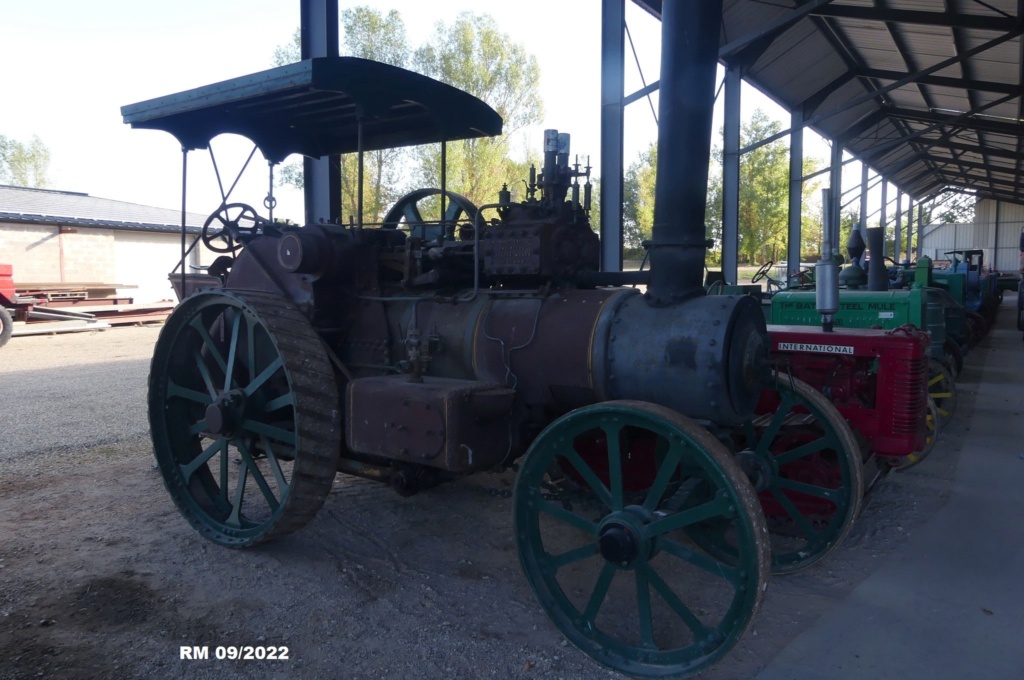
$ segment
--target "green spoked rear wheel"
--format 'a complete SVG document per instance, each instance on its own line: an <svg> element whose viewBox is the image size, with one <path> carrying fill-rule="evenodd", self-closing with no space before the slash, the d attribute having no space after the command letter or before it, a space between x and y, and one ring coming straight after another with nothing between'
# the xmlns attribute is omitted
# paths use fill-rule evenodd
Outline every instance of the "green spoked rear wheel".
<svg viewBox="0 0 1024 680"><path fill-rule="evenodd" d="M764 389L754 417L733 435L732 440L738 462L758 492L771 536L772 574L788 574L810 566L824 557L838 546L849 531L859 511L863 490L862 454L854 434L843 417L824 396L809 385L781 372L775 376L771 385ZM689 529L695 540L709 551L728 561L735 561L736 540L727 526L706 521Z"/></svg>
<svg viewBox="0 0 1024 680"><path fill-rule="evenodd" d="M553 422L534 442L522 462L513 495L515 533L522 568L543 608L565 637L600 664L634 676L667 677L700 670L716 662L735 645L757 613L769 576L767 532L753 489L724 446L699 424L669 409L643 402L615 401L578 409ZM736 559L728 564L701 551L687 536L687 527L710 518L728 525L738 540ZM706 495L697 498L694 488Z"/></svg>
<svg viewBox="0 0 1024 680"><path fill-rule="evenodd" d="M279 296L253 292L204 291L184 300L169 318L155 348L149 380L149 416L156 459L166 486L182 514L204 536L224 546L243 547L284 535L305 525L322 505L335 476L340 444L337 385L320 340L300 311Z"/></svg>

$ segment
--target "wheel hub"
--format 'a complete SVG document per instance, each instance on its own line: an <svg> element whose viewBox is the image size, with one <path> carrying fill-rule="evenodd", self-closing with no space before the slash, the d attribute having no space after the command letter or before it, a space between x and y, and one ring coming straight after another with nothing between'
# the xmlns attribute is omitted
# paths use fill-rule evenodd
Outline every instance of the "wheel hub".
<svg viewBox="0 0 1024 680"><path fill-rule="evenodd" d="M636 539L628 527L618 524L609 524L602 531L599 538L600 553L605 560L614 564L625 567L633 563L639 554L637 543Z"/></svg>
<svg viewBox="0 0 1024 680"><path fill-rule="evenodd" d="M758 493L767 489L773 475L778 474L777 466L771 458L760 456L750 449L746 449L735 454L736 461Z"/></svg>
<svg viewBox="0 0 1024 680"><path fill-rule="evenodd" d="M621 568L629 568L642 556L648 560L652 558L656 550L655 539L646 537L644 527L655 519L650 513L640 506L627 506L624 510L610 514L601 523L598 533L598 545L601 556L610 563Z"/></svg>
<svg viewBox="0 0 1024 680"><path fill-rule="evenodd" d="M230 435L243 422L245 415L246 398L243 390L232 390L221 394L206 409L205 416L207 431L212 434L223 435Z"/></svg>

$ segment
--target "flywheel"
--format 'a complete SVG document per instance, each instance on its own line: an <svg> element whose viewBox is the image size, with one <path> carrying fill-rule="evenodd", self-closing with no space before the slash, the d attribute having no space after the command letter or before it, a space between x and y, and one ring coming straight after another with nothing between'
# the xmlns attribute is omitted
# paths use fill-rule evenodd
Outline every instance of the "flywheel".
<svg viewBox="0 0 1024 680"><path fill-rule="evenodd" d="M304 526L323 504L335 476L341 441L337 384L320 338L300 311L278 295L246 291L241 293L216 290L200 292L183 301L168 319L156 345L149 378L149 416L155 456L166 487L182 514L201 534L220 545L243 547L282 536Z"/></svg>

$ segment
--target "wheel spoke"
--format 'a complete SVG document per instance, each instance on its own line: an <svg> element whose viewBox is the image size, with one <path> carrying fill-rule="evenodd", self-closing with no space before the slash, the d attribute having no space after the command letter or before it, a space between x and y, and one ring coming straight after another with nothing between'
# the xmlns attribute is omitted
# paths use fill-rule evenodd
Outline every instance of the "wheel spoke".
<svg viewBox="0 0 1024 680"><path fill-rule="evenodd" d="M231 335L229 347L229 353L225 372L224 391L230 390L234 381L234 370L237 356L238 338L243 316L241 312L236 310L232 324Z"/></svg>
<svg viewBox="0 0 1024 680"><path fill-rule="evenodd" d="M591 536L597 536L598 528L596 524L564 508L545 500L539 500L537 503L538 510Z"/></svg>
<svg viewBox="0 0 1024 680"><path fill-rule="evenodd" d="M787 393L782 395L782 400L772 419L759 440L754 450L756 454L764 456L768 455L768 449L770 445L774 440L791 410L795 404L795 401L791 395Z"/></svg>
<svg viewBox="0 0 1024 680"><path fill-rule="evenodd" d="M188 432L189 436L193 436L199 434L205 430L207 426L205 419L202 419L197 422L188 428Z"/></svg>
<svg viewBox="0 0 1024 680"><path fill-rule="evenodd" d="M635 572L637 596L639 624L642 646L648 649L657 649L654 639L652 613L651 607L649 583L646 576L640 569Z"/></svg>
<svg viewBox="0 0 1024 680"><path fill-rule="evenodd" d="M172 379L168 378L167 397L169 398L180 397L200 404L207 405L212 404L213 398L209 395L198 391L183 387L174 382Z"/></svg>
<svg viewBox="0 0 1024 680"><path fill-rule="evenodd" d="M411 230L416 226L421 225L424 221L418 208L415 202L410 201L403 207L403 214Z"/></svg>
<svg viewBox="0 0 1024 680"><path fill-rule="evenodd" d="M653 537L686 527L713 518L731 515L729 499L720 497L713 500L694 507L671 514L666 517L656 520L645 527L644 532L647 537Z"/></svg>
<svg viewBox="0 0 1024 680"><path fill-rule="evenodd" d="M555 571L564 567L584 560L599 554L599 546L595 541L574 549L555 555L548 555L548 561L554 567Z"/></svg>
<svg viewBox="0 0 1024 680"><path fill-rule="evenodd" d="M677 443L670 446L669 452L663 461L654 482L648 492L643 505L647 511L653 512L661 501L667 487L676 471L683 452L681 445Z"/></svg>
<svg viewBox="0 0 1024 680"><path fill-rule="evenodd" d="M271 413L281 408L294 405L294 398L292 393L289 392L281 396L267 402L264 408L264 413Z"/></svg>
<svg viewBox="0 0 1024 680"><path fill-rule="evenodd" d="M833 438L826 436L819 438L773 457L776 465L784 465L818 452L828 449L835 450L836 446L831 440Z"/></svg>
<svg viewBox="0 0 1024 680"><path fill-rule="evenodd" d="M243 458L239 471L239 475L232 504L232 509L230 515L225 522L229 526L237 528L241 528L241 507L248 475L249 467L248 459Z"/></svg>
<svg viewBox="0 0 1024 680"><path fill-rule="evenodd" d="M285 478L279 462L271 447L270 442L266 437L262 436L260 438L261 444L266 453L267 460L270 465L273 474L277 482L281 497L283 497L290 485Z"/></svg>
<svg viewBox="0 0 1024 680"><path fill-rule="evenodd" d="M247 419L242 422L241 429L253 434L266 436L286 444L296 445L296 438L294 432L264 423L250 419Z"/></svg>
<svg viewBox="0 0 1024 680"><path fill-rule="evenodd" d="M621 442L622 424L614 423L610 425L602 424L601 428L605 434L607 443L609 488L612 502L611 507L613 511L623 510L623 487Z"/></svg>
<svg viewBox="0 0 1024 680"><path fill-rule="evenodd" d="M606 563L602 569L583 615L584 620L593 624L598 613L606 597L612 581L616 573L616 569L611 563Z"/></svg>
<svg viewBox="0 0 1024 680"><path fill-rule="evenodd" d="M793 520L800 529L808 541L816 538L820 535L813 527L810 521L798 510L789 497L773 485L770 489L771 494Z"/></svg>
<svg viewBox="0 0 1024 680"><path fill-rule="evenodd" d="M773 476L771 480L771 487L784 489L827 500L839 503L842 489L831 489L797 481L777 476Z"/></svg>
<svg viewBox="0 0 1024 680"><path fill-rule="evenodd" d="M246 396L250 396L258 390L276 371L282 367L282 359L278 356L257 376L244 389Z"/></svg>
<svg viewBox="0 0 1024 680"><path fill-rule="evenodd" d="M662 537L659 541L659 545L663 551L675 557L691 564L715 576L722 578L735 585L740 581L738 570L730 565L720 562L706 555L696 552L673 540Z"/></svg>
<svg viewBox="0 0 1024 680"><path fill-rule="evenodd" d="M252 323L248 323L249 327L246 339L246 364L248 371L249 382L252 382L256 377L256 366L255 337L258 326Z"/></svg>
<svg viewBox="0 0 1024 680"><path fill-rule="evenodd" d="M194 356L195 361L198 369L209 394L211 399L215 399L218 393L211 375L205 361L202 357L201 353L197 351Z"/></svg>
<svg viewBox="0 0 1024 680"><path fill-rule="evenodd" d="M576 451L570 449L565 452L559 452L559 456L569 461L578 474L584 479L598 497L607 507L611 508L612 504L611 495L609 491L596 475L587 463L586 464Z"/></svg>
<svg viewBox="0 0 1024 680"><path fill-rule="evenodd" d="M679 598L675 593L651 567L647 562L641 562L636 570L643 573L648 582L683 622L693 633L696 639L705 639L710 631Z"/></svg>
<svg viewBox="0 0 1024 680"><path fill-rule="evenodd" d="M936 400L941 399L952 398L952 392L929 392L928 395L929 396Z"/></svg>
<svg viewBox="0 0 1024 680"><path fill-rule="evenodd" d="M280 502L274 495L261 471L260 471L247 446L242 441L238 441L237 445L247 466L260 490L263 494L272 512L276 512L280 506Z"/></svg>
<svg viewBox="0 0 1024 680"><path fill-rule="evenodd" d="M225 439L219 439L210 444L202 453L187 464L183 465L179 465L180 472L186 483L190 480L192 476L198 469L204 465L219 451L223 451L227 443Z"/></svg>
<svg viewBox="0 0 1024 680"><path fill-rule="evenodd" d="M192 319L189 325L199 334L202 339L204 344L222 372L226 370L226 364L216 344L210 335L208 329L203 325L201 317L197 316L196 318Z"/></svg>

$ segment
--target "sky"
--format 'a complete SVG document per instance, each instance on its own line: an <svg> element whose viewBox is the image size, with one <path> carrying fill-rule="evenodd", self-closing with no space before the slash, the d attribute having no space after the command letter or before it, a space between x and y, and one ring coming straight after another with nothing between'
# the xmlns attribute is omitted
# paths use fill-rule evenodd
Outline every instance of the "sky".
<svg viewBox="0 0 1024 680"><path fill-rule="evenodd" d="M132 129L122 122L119 107L270 68L275 47L288 43L299 24L298 0L178 0L164 3L133 0L50 0L43 2L0 0L0 34L7 62L0 74L0 135L26 142L36 134L51 151L49 188L165 208L181 208L181 148L166 132ZM394 8L402 14L411 46L423 44L434 32L437 21L451 23L461 12L486 10L511 38L538 58L545 115L542 124L527 132L525 140L539 154L544 128L572 133L572 152L599 164L600 88L600 3L596 0L523 1L482 5L461 0L393 0L373 3L339 0L339 9L370 3L385 13ZM626 19L637 53L639 70L627 45L626 93L638 89L658 78L660 24L628 1ZM207 214L219 206L220 196L207 151L189 153L188 211ZM658 136L651 109L645 100L627 106L625 117L625 161L627 165ZM213 140L222 180L230 185L253 145L227 136ZM231 198L261 207L269 179L265 161L257 154ZM759 106L788 127L788 113L746 84L741 97L744 120ZM286 187L276 187L276 216L302 221L302 193ZM828 148L808 131L804 153L827 160ZM721 100L713 127L721 126Z"/></svg>

